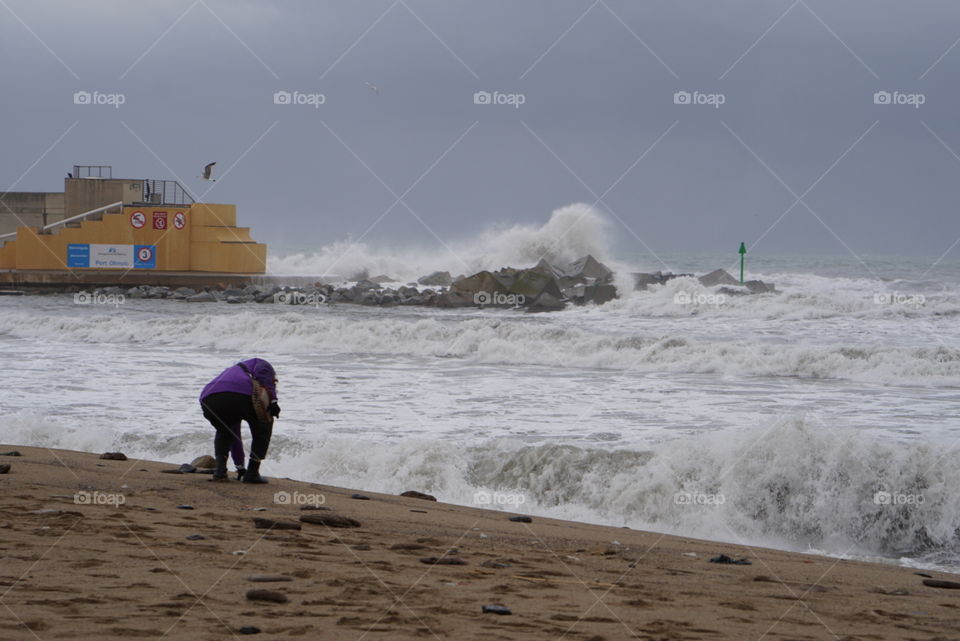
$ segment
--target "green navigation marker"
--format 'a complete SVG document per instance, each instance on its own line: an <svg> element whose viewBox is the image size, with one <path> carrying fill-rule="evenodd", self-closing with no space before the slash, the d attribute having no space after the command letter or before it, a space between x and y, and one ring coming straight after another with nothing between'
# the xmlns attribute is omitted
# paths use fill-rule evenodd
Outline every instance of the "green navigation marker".
<svg viewBox="0 0 960 641"><path fill-rule="evenodd" d="M739 249L740 259L740 284L742 285L744 282L744 257L747 251L744 242L741 242Z"/></svg>

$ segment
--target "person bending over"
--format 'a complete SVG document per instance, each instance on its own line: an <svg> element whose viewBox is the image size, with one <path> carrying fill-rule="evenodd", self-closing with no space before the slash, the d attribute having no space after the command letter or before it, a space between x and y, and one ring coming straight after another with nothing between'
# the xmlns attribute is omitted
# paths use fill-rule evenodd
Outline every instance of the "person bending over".
<svg viewBox="0 0 960 641"><path fill-rule="evenodd" d="M265 359L255 358L238 363L226 369L204 387L199 399L204 416L216 430L214 441L214 455L216 467L211 481L227 481L227 462L231 452L241 474L240 481L247 483L264 483L268 482L259 473L260 463L266 456L272 433L273 421L280 413L276 390L277 379L273 366ZM250 428L252 439L249 463L244 471L243 464L243 453L240 428L241 421L246 421Z"/></svg>

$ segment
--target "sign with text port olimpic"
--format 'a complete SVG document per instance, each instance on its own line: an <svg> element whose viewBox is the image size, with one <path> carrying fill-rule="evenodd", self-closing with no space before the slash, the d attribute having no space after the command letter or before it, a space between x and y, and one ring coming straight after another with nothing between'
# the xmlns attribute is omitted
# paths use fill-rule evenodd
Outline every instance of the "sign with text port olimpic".
<svg viewBox="0 0 960 641"><path fill-rule="evenodd" d="M98 244L67 244L67 268L127 269L155 269L157 254L155 245L130 245L122 244L118 245Z"/></svg>

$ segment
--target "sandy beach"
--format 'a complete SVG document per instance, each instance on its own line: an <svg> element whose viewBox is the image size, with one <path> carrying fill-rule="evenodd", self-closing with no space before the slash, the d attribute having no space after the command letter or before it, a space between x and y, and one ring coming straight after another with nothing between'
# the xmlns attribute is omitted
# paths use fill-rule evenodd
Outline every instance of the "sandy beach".
<svg viewBox="0 0 960 641"><path fill-rule="evenodd" d="M169 474L171 464L136 460L103 460L98 453L83 453L4 444L0 452L19 451L21 456L0 456L11 469L0 477L0 547L4 558L0 572L0 639L229 639L233 638L384 639L580 639L957 639L960 591L925 586L915 570L533 517L529 523L510 521L511 514L274 478L263 486L211 482L205 473ZM715 564L708 560L722 553L750 565ZM512 614L483 613L484 605L504 605ZM299 521L303 517L341 525L359 522L354 528ZM259 596L287 602L253 600L249 590L268 590ZM260 528L254 519L268 519L280 525ZM935 579L952 580L955 576L933 573Z"/></svg>

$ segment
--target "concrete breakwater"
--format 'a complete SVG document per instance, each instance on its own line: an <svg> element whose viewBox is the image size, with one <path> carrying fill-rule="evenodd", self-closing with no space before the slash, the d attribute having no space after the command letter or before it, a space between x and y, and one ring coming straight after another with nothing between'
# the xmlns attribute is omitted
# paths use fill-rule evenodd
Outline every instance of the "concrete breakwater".
<svg viewBox="0 0 960 641"><path fill-rule="evenodd" d="M402 286L386 275L364 278L352 283L330 284L307 277L258 277L217 282L215 277L194 286L187 284L121 284L93 287L81 285L45 285L40 289L28 287L22 292L73 293L78 303L94 303L106 298L116 301L131 299L173 299L191 303L266 304L294 305L355 304L370 306L412 305L444 308L475 307L515 308L530 311L559 311L569 305L602 304L619 297L613 271L592 256L588 255L568 265L558 267L544 260L529 268L506 268L453 277L447 272L435 272ZM725 295L744 295L776 292L774 286L760 281L748 281L742 284L722 269L699 277L700 284ZM675 278L694 275L656 272L632 274L634 288L640 290L663 284Z"/></svg>

